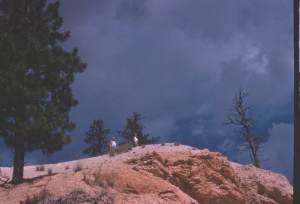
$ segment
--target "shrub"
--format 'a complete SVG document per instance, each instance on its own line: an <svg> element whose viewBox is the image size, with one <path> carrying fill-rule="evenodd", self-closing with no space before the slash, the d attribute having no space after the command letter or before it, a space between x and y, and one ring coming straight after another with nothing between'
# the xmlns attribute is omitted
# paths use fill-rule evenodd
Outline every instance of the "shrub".
<svg viewBox="0 0 300 204"><path fill-rule="evenodd" d="M44 171L45 170L45 166L43 165L39 165L37 166L36 167L36 171Z"/></svg>
<svg viewBox="0 0 300 204"><path fill-rule="evenodd" d="M133 147L132 145L128 143L126 143L119 145L116 149L116 151L118 154L131 151Z"/></svg>
<svg viewBox="0 0 300 204"><path fill-rule="evenodd" d="M38 204L39 200L40 199L36 196L38 195L35 195L31 197L29 196L27 196L24 202L22 201L20 201L20 204Z"/></svg>
<svg viewBox="0 0 300 204"><path fill-rule="evenodd" d="M97 200L104 200L108 203L114 203L114 198L110 193L105 191L106 192L101 192L98 194L99 195L94 198Z"/></svg>
<svg viewBox="0 0 300 204"><path fill-rule="evenodd" d="M94 178L93 185L95 185L105 188L107 188L108 185L107 184L103 179L101 179L100 171L99 171L97 172L96 172L93 174Z"/></svg>
<svg viewBox="0 0 300 204"><path fill-rule="evenodd" d="M90 184L90 182L87 178L86 174L84 172L83 176L83 180L86 184Z"/></svg>
<svg viewBox="0 0 300 204"><path fill-rule="evenodd" d="M51 169L53 168L48 168L47 172L48 170L48 175L51 175L53 170Z"/></svg>
<svg viewBox="0 0 300 204"><path fill-rule="evenodd" d="M81 163L77 163L75 167L74 168L74 172L77 172L82 170L82 168L83 168Z"/></svg>
<svg viewBox="0 0 300 204"><path fill-rule="evenodd" d="M106 188L108 187L108 185L105 181L100 178L97 177L97 179L96 177L93 183L93 184L101 187Z"/></svg>
<svg viewBox="0 0 300 204"><path fill-rule="evenodd" d="M64 199L66 201L62 203L79 203L78 201L80 200L81 196L84 196L85 195L85 191L81 189L75 189L77 190L73 190L69 195L70 196L66 196L69 197Z"/></svg>
<svg viewBox="0 0 300 204"><path fill-rule="evenodd" d="M49 196L50 198L51 194L47 191L49 190L43 189L43 190L38 193L40 194L35 194L32 196L28 196L28 194L25 200L26 201L20 201L20 204L33 204L44 203Z"/></svg>
<svg viewBox="0 0 300 204"><path fill-rule="evenodd" d="M101 176L101 169L98 171L93 173L93 178L91 178L89 179L85 172L83 175L83 179L82 179L86 184L90 185L94 185L99 186L105 188L109 187L113 187L115 183L113 178L109 177L105 177Z"/></svg>
<svg viewBox="0 0 300 204"><path fill-rule="evenodd" d="M78 194L76 195L81 194L85 194L85 191L84 190L80 188L81 189L76 189L71 192L70 194Z"/></svg>
<svg viewBox="0 0 300 204"><path fill-rule="evenodd" d="M112 156L110 157L117 155L115 154L119 154L131 151L133 147L131 144L127 143L122 143L124 144L119 144L121 145L117 146L117 148L113 148L109 150L109 156Z"/></svg>

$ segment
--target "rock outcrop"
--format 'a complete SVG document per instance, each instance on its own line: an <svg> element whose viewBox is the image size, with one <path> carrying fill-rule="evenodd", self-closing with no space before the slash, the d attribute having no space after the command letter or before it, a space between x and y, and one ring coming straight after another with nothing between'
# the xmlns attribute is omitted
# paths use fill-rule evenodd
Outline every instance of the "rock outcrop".
<svg viewBox="0 0 300 204"><path fill-rule="evenodd" d="M256 168L252 165L244 166L230 162L218 152L211 152L206 149L205 150L193 151L180 155L180 158L171 158L166 154L161 154L154 152L141 157L131 158L126 161L129 164L133 165L133 169L140 171L146 171L178 187L184 192L202 204L220 204L224 203L237 204L249 203L253 204L257 203L272 204L287 204L292 203L292 188L286 178L282 175L273 173L269 171Z"/></svg>
<svg viewBox="0 0 300 204"><path fill-rule="evenodd" d="M246 165L246 166L235 163L231 163L231 166L234 168L237 175L240 178L242 186L243 194L247 197L248 203L252 203L275 204L279 203L282 204L286 204L293 203L292 193L293 191L292 187L289 183L285 176L281 174L277 174L272 172L268 170L259 169L252 165Z"/></svg>
<svg viewBox="0 0 300 204"><path fill-rule="evenodd" d="M274 173L270 171L257 168L252 165L242 165L228 161L228 159L218 152L211 152L207 149L201 150L189 146L169 144L160 145L150 145L134 148L130 151L112 157L108 155L63 163L45 165L45 169L51 169L51 173L35 171L35 166L25 167L26 182L19 185L3 184L0 190L0 204L28 203L32 202L45 204L64 203L94 203L117 204L202 204L292 204L293 188L283 175ZM11 168L3 168L2 174L9 175Z"/></svg>

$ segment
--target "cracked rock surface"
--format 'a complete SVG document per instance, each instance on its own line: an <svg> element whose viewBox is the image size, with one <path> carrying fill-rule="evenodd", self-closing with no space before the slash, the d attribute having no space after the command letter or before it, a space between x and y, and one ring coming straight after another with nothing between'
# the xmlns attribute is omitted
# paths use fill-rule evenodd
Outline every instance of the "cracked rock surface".
<svg viewBox="0 0 300 204"><path fill-rule="evenodd" d="M44 164L45 171L37 171L35 166L26 166L24 170L25 182L18 185L5 184L0 187L0 203L11 204L24 202L28 200L38 199L36 203L97 203L136 204L144 203L159 204L253 204L292 204L293 188L284 176L267 170L259 169L251 165L241 165L230 161L219 152L211 152L207 149L197 149L189 146L170 143L135 147L129 151L112 157L108 155L54 164ZM12 172L12 167L0 167L2 175L10 177ZM47 173L47 169L51 169L51 174Z"/></svg>

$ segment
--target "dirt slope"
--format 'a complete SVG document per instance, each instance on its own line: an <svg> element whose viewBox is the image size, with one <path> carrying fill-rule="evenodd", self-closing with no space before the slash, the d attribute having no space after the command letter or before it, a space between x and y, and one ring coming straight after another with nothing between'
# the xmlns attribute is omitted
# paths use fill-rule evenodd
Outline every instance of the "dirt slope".
<svg viewBox="0 0 300 204"><path fill-rule="evenodd" d="M198 203L203 204L222 204L226 203L235 204L253 204L257 203L272 204L292 204L292 187L284 176L266 170L258 169L251 165L244 166L229 161L218 152L211 152L207 149L201 150L186 145L177 145L169 144L148 145L144 147L135 147L131 151L110 157L109 155L55 164L44 165L44 171L37 171L37 166L26 166L24 172L27 181L16 186L8 184L2 186L0 192L1 204L19 203L26 200L31 202L35 199L41 203L109 203L132 204L136 203L151 204L159 203L186 204ZM2 174L11 176L12 168L0 167Z"/></svg>

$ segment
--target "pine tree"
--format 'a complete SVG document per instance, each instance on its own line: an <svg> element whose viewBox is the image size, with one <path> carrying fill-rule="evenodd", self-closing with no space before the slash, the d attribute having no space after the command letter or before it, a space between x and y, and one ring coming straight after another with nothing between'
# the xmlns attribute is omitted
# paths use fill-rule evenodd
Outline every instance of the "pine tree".
<svg viewBox="0 0 300 204"><path fill-rule="evenodd" d="M84 142L91 145L88 148L84 149L82 153L91 157L102 155L103 153L107 152L108 148L108 141L106 140L106 136L110 133L110 129L103 129L103 121L101 120L94 120L92 126L91 124L90 129L87 133L86 131Z"/></svg>
<svg viewBox="0 0 300 204"><path fill-rule="evenodd" d="M47 5L47 0L1 0L0 5L0 121L0 137L2 137L7 147L12 149L14 156L14 166L12 182L17 183L23 181L23 173L25 152L31 152L35 150L41 150L43 154L50 155L56 151L61 150L64 145L71 142L71 138L68 132L72 131L75 127L75 123L69 121L69 113L71 108L77 105L77 101L73 98L70 86L74 80L74 74L82 72L86 69L86 64L82 63L78 55L78 51L75 47L71 52L64 51L59 44L67 40L71 36L69 31L61 33L57 30L63 25L63 20L59 15L58 11L60 4L58 1Z"/></svg>
<svg viewBox="0 0 300 204"><path fill-rule="evenodd" d="M134 114L130 117L127 117L126 120L127 123L126 124L123 130L124 131L117 131L118 135L124 139L126 143L133 143L133 137L135 133L137 134L138 142L140 145L153 144L157 143L160 139L160 137L152 137L151 139L147 138L149 137L149 134L143 134L144 127L140 121L146 118L135 112L132 113Z"/></svg>

